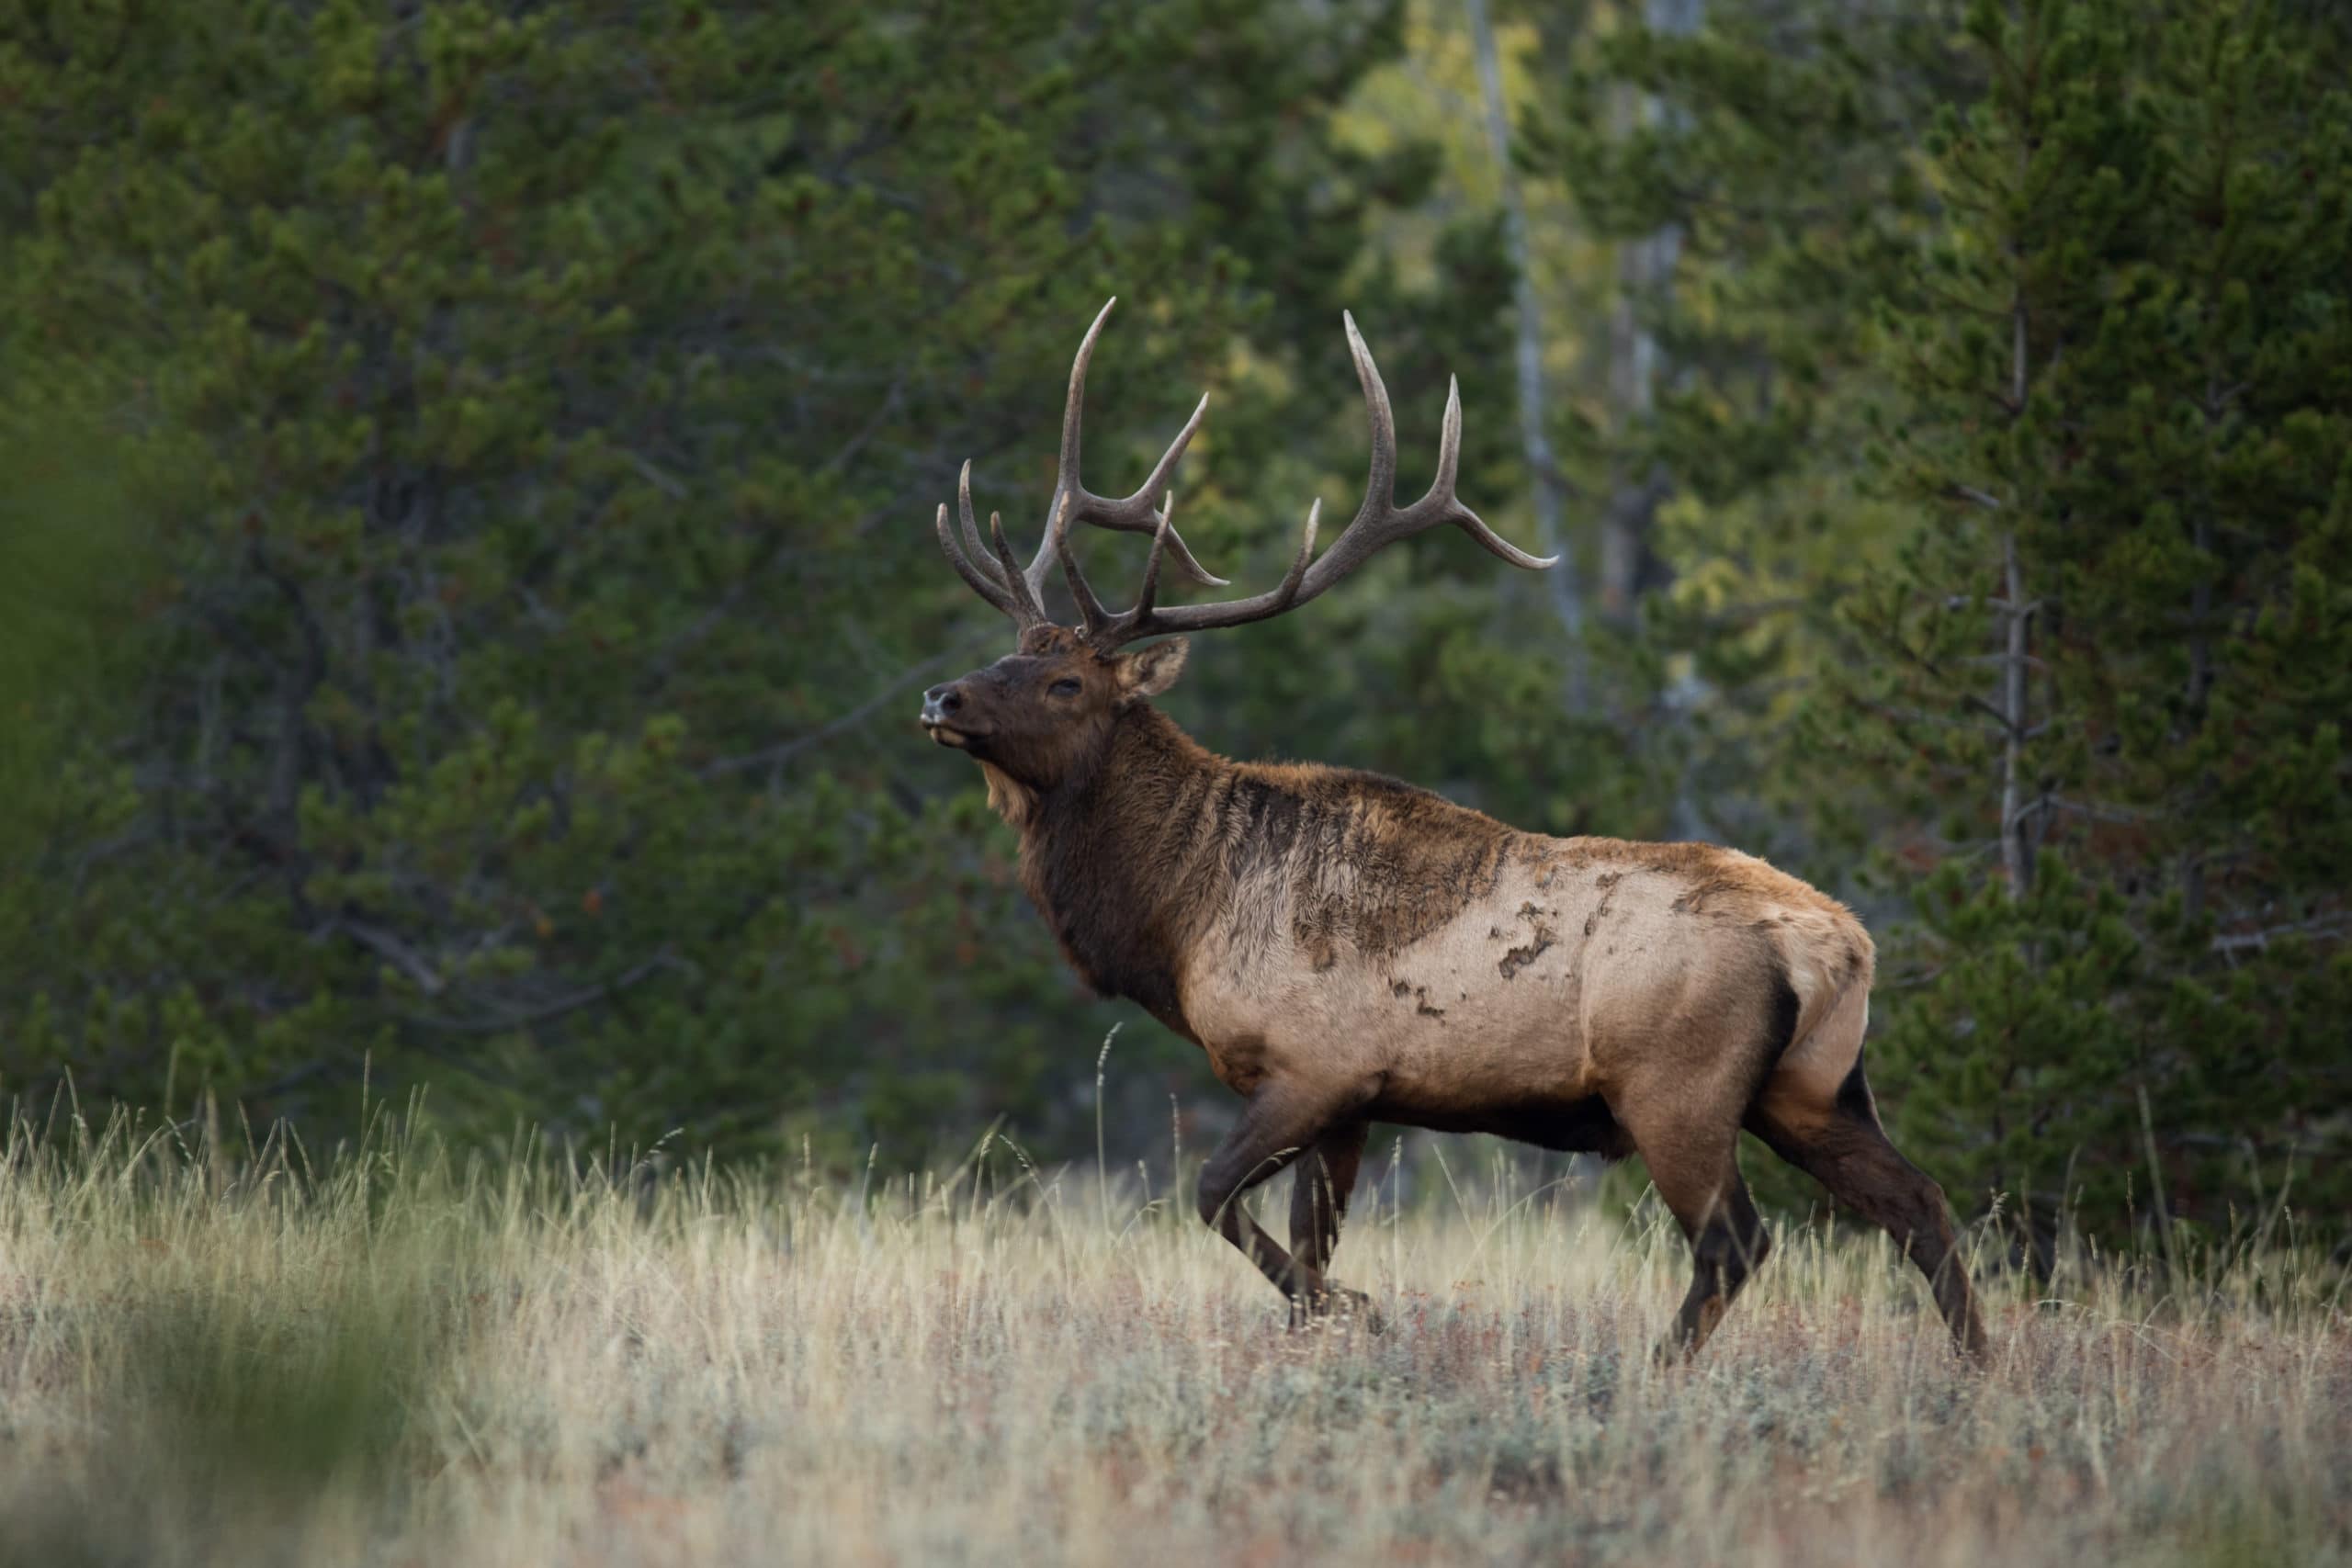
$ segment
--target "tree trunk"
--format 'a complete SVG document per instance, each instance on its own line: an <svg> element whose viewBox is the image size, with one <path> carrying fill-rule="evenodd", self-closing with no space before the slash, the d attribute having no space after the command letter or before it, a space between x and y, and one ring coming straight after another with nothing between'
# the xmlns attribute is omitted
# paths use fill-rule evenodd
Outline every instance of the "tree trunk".
<svg viewBox="0 0 2352 1568"><path fill-rule="evenodd" d="M2035 808L2025 801L2023 750L2028 736L2030 623L2035 608L2026 598L2015 522L2002 533L2005 642L1999 705L2004 723L2001 815L2003 864L2011 897L2021 898L2030 891L2034 868L2034 842L2029 820ZM2021 299L2013 309L2012 408L2022 415L2028 381L2028 339L2026 311Z"/></svg>
<svg viewBox="0 0 2352 1568"><path fill-rule="evenodd" d="M1679 260L1680 225L1669 223L1624 249L1620 260L1620 287L1611 322L1610 397L1618 413L1620 435L1647 423L1653 413L1661 357L1656 337L1643 317L1644 308L1664 295ZM1664 573L1649 542L1657 507L1670 490L1670 476L1656 463L1629 464L1621 459L1605 516L1600 571L1600 604L1603 615L1620 623L1631 619L1643 591L1657 585ZM1679 36L1695 31L1702 18L1702 0L1645 0L1644 23L1653 32ZM1638 94L1621 107L1620 133L1655 123L1665 111L1654 97Z"/></svg>
<svg viewBox="0 0 2352 1568"><path fill-rule="evenodd" d="M1486 0L1467 0L1468 16L1485 107L1487 137L1504 209L1506 243L1514 282L1517 396L1524 463L1528 472L1540 550L1559 559L1549 574L1550 601L1565 634L1566 691L1569 707L1581 710L1587 700L1582 647L1583 608L1577 581L1575 555L1565 537L1560 477L1546 429L1541 310L1532 272L1524 205L1510 154L1509 114L1494 35Z"/></svg>

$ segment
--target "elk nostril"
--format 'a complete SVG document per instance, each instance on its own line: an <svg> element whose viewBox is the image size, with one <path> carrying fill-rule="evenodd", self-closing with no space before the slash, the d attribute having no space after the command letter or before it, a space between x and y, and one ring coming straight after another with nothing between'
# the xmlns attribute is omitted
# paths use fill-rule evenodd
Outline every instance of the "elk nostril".
<svg viewBox="0 0 2352 1568"><path fill-rule="evenodd" d="M938 700L940 707L945 711L956 711L964 705L964 698L961 693L949 689L942 694Z"/></svg>

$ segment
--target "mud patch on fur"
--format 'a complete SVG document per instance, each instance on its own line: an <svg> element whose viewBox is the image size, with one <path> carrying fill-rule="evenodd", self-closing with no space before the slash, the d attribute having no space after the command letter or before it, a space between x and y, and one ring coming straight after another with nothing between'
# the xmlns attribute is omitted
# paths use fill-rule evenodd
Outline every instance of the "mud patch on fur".
<svg viewBox="0 0 2352 1568"><path fill-rule="evenodd" d="M1425 985L1416 985L1402 979L1391 981L1390 988L1392 996L1400 1001L1409 998L1414 1000L1416 1013L1420 1016L1441 1019L1444 1018L1444 1010L1431 1005L1429 999L1429 987Z"/></svg>
<svg viewBox="0 0 2352 1568"><path fill-rule="evenodd" d="M1551 911L1538 907L1531 901L1521 906L1518 916L1531 927L1532 940L1525 944L1515 946L1507 952L1498 964L1498 972L1503 979L1510 980L1557 942L1557 932L1544 919Z"/></svg>
<svg viewBox="0 0 2352 1568"><path fill-rule="evenodd" d="M1621 879L1620 874L1609 873L1596 878L1595 885L1602 896L1588 915L1583 929L1584 935L1589 938L1593 934L1599 923L1608 913L1616 886Z"/></svg>

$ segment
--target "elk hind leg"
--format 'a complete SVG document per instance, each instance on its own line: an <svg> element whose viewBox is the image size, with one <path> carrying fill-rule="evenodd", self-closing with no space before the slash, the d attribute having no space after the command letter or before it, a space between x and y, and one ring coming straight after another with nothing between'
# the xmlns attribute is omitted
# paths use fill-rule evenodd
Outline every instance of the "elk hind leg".
<svg viewBox="0 0 2352 1568"><path fill-rule="evenodd" d="M1889 1233L1927 1280L1961 1356L1981 1361L1986 1351L1986 1337L1940 1187L1900 1153L1884 1133L1865 1079L1859 1049L1847 1076L1826 1105L1798 1084L1773 1080L1750 1113L1747 1123L1776 1154L1818 1179L1837 1202Z"/></svg>

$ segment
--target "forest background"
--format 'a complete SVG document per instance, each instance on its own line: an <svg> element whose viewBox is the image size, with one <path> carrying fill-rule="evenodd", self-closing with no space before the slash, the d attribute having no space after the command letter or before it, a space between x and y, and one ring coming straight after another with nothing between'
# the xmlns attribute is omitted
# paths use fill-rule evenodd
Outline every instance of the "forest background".
<svg viewBox="0 0 2352 1568"><path fill-rule="evenodd" d="M1394 550L1306 615L1203 640L1169 708L1212 748L1389 771L1536 830L1724 840L1768 856L1857 903L1882 943L1871 1063L1897 1135L1969 1215L2211 1229L2283 1205L2338 1227L2352 1198L2352 22L2316 1L1562 0L1174 0L1138 6L667 0L174 0L0 1L0 1089L28 1112L283 1119L319 1143L414 1089L448 1137L498 1146L520 1120L587 1143L897 1168L955 1156L991 1125L1035 1154L1164 1164L1229 1114L1197 1053L1133 1011L1081 995L1016 888L1012 844L967 762L924 744L910 720L920 687L1005 651L1005 626L940 559L929 523L964 461L1023 539L1041 523L1069 356L1104 298L1121 296L1089 388L1091 481L1124 491L1206 389L1212 414L1176 479L1189 540L1214 570L1265 584L1309 498L1352 499L1366 446L1339 312L1361 321L1397 403L1408 489L1425 476L1449 372L1464 389L1464 498L1560 570L1512 575L1450 533Z"/></svg>

